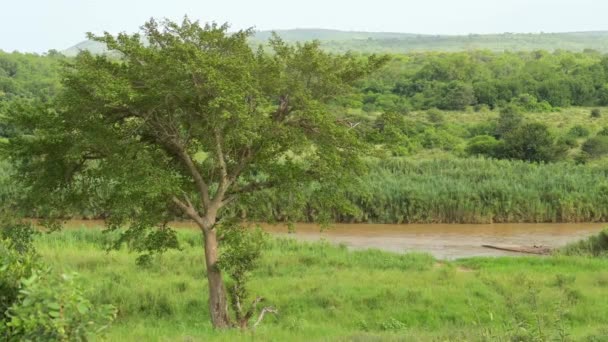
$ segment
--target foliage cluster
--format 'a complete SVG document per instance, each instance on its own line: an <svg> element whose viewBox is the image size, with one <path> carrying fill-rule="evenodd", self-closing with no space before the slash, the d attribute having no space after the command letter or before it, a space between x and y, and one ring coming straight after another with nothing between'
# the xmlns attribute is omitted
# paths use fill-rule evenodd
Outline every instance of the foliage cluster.
<svg viewBox="0 0 608 342"><path fill-rule="evenodd" d="M558 51L551 53L545 51L525 52L507 52L497 53L486 51L470 51L454 53L426 52L395 56L388 67L361 82L362 97L360 101L368 111L402 111L424 109L435 107L448 110L462 110L469 106L496 108L511 104L530 112L546 112L555 107L608 105L608 57L595 52L576 52Z"/></svg>
<svg viewBox="0 0 608 342"><path fill-rule="evenodd" d="M1 225L0 257L0 338L9 341L40 341L85 341L107 329L116 316L116 309L110 305L93 304L84 294L78 283L74 280L77 274L58 274L44 264L34 249L32 236L36 233L29 224L9 222Z"/></svg>
<svg viewBox="0 0 608 342"><path fill-rule="evenodd" d="M230 282L227 284L229 296L233 312L235 316L235 321L240 328L248 328L249 322L257 312L257 305L266 299L262 297L258 297L252 300L248 288L248 282L253 272L258 265L262 256L262 251L268 247L268 235L260 228L251 229L234 222L228 221L220 223L219 232L222 245L218 265L230 278ZM252 304L248 307L247 302L251 300Z"/></svg>

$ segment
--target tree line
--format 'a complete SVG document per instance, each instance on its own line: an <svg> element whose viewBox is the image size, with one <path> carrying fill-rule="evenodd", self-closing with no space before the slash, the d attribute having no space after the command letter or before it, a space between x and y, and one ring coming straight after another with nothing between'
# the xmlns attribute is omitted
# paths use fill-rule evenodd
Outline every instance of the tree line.
<svg viewBox="0 0 608 342"><path fill-rule="evenodd" d="M581 52L558 51L551 53L546 51L524 52L508 52L473 51L469 52L447 53L428 52L394 56L388 66L372 76L360 82L360 97L351 100L350 106L362 108L367 111L390 111L405 112L412 110L435 108L450 110L463 110L468 106L487 107L491 109L509 104L515 104L529 111L549 111L556 107L608 105L608 56L593 51Z"/></svg>

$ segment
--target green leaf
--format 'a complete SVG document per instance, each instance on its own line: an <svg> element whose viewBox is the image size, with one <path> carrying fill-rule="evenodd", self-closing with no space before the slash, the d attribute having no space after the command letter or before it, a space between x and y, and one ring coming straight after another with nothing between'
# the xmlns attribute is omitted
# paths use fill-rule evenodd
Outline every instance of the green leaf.
<svg viewBox="0 0 608 342"><path fill-rule="evenodd" d="M47 307L52 310L60 310L61 307L59 303L53 302L47 304Z"/></svg>
<svg viewBox="0 0 608 342"><path fill-rule="evenodd" d="M84 303L83 304L82 302L77 304L77 309L80 314L85 314L89 311L89 307Z"/></svg>

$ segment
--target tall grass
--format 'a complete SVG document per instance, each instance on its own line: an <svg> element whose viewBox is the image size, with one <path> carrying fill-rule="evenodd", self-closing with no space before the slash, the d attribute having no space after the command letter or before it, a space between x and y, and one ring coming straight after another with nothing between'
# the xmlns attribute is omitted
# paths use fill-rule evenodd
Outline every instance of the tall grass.
<svg viewBox="0 0 608 342"><path fill-rule="evenodd" d="M574 243L569 244L560 249L558 252L565 255L573 255L599 257L608 257L608 230L605 230L596 235L588 238Z"/></svg>
<svg viewBox="0 0 608 342"><path fill-rule="evenodd" d="M607 334L608 301L602 301L608 281L607 260L576 257L520 258L482 258L451 262L437 262L426 254L394 254L373 250L351 252L344 247L320 243L300 243L290 240L272 240L252 278L251 294L265 297L269 304L279 308L279 315L268 317L255 332L214 331L209 323L205 270L199 232L179 230L182 250L168 252L146 268L136 266L135 257L124 250L107 253L100 248L112 237L90 228L37 236L36 246L46 262L63 271L78 271L88 296L96 303L114 303L119 309L117 321L105 338L110 341L200 341L213 340L306 341L326 340L499 341L533 341L540 330L545 340L556 340L564 332L573 340L599 341Z"/></svg>
<svg viewBox="0 0 608 342"><path fill-rule="evenodd" d="M344 222L405 223L476 223L521 222L604 222L608 220L608 166L596 165L576 165L571 163L537 164L516 161L470 158L465 159L447 158L428 160L416 160L400 158L370 162L370 171L359 180L358 186L342 191L357 208L355 214L346 214L334 209L333 220ZM289 195L269 191L259 195L246 210L251 219L264 220L268 217L280 218L284 205L290 201ZM314 217L314 213L320 210L311 204L296 219L306 220Z"/></svg>

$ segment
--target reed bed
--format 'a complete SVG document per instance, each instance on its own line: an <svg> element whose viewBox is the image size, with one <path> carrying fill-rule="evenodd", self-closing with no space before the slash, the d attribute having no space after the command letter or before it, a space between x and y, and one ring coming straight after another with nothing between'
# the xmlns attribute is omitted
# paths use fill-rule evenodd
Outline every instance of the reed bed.
<svg viewBox="0 0 608 342"><path fill-rule="evenodd" d="M345 213L338 208L331 208L332 219L337 222L401 223L472 223L604 222L608 221L608 167L603 165L576 165L572 163L534 164L518 161L471 158L464 159L452 158L421 160L402 158L370 161L369 172L358 180L357 184L349 189L337 189L354 204L355 210ZM258 220L270 217L280 220L284 219L292 197L288 194L268 191L258 195L248 206L239 208L249 218ZM301 212L287 218L304 222L315 219L315 215L325 209L315 205L314 200L308 200ZM304 198L314 197L312 189L304 190Z"/></svg>

